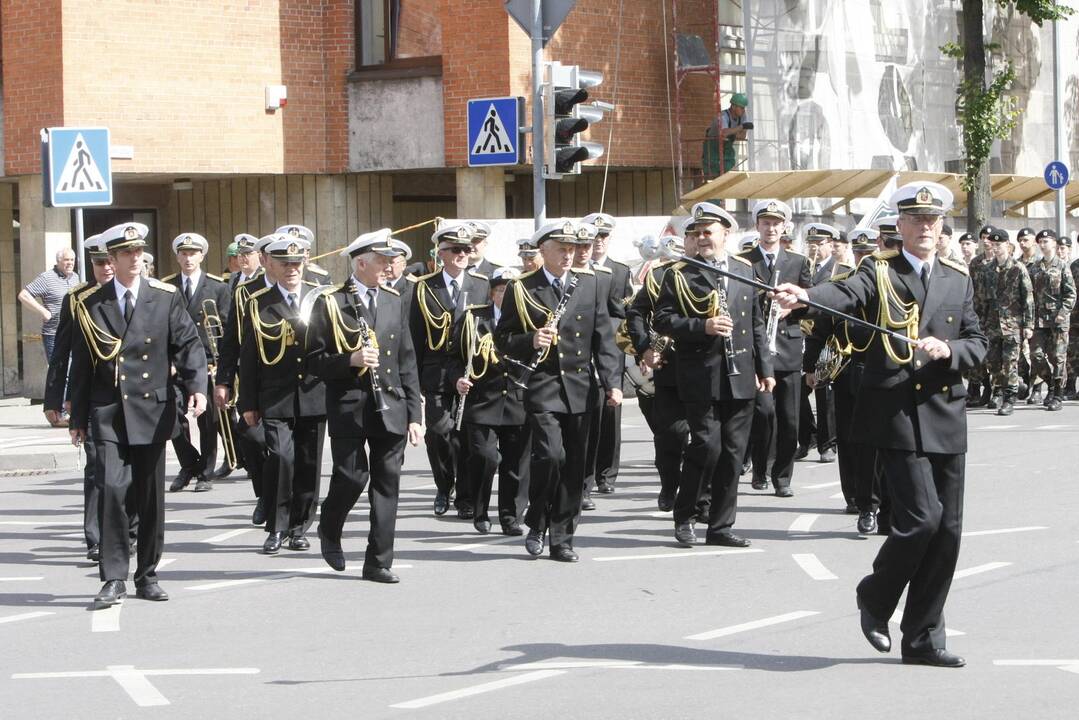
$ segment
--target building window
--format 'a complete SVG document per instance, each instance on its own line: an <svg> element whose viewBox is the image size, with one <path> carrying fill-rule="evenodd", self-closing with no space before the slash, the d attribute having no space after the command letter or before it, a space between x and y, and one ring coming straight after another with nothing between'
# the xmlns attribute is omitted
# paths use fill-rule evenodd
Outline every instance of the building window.
<svg viewBox="0 0 1079 720"><path fill-rule="evenodd" d="M355 12L356 32L356 69L375 67L402 67L440 64L442 46L441 19L439 13L439 0L356 0Z"/></svg>

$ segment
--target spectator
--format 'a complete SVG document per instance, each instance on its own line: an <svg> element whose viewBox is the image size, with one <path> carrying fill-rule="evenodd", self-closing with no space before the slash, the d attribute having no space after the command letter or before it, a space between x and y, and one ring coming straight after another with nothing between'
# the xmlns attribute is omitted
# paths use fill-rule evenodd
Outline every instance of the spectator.
<svg viewBox="0 0 1079 720"><path fill-rule="evenodd" d="M702 166L704 174L708 177L713 177L729 171L734 167L736 157L735 144L736 140L746 140L746 131L753 128L746 114L748 103L747 97L741 93L735 93L731 99L730 106L715 119L707 130L702 153Z"/></svg>
<svg viewBox="0 0 1079 720"><path fill-rule="evenodd" d="M51 269L42 273L19 292L18 298L23 305L39 314L43 321L41 334L47 362L51 359L62 301L67 292L80 283L79 277L74 273L75 253L69 248L64 248L56 252L56 265Z"/></svg>

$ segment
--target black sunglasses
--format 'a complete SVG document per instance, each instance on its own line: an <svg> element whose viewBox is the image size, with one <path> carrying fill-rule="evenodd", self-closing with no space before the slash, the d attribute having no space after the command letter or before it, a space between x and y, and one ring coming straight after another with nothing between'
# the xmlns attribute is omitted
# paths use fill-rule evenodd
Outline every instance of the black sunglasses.
<svg viewBox="0 0 1079 720"><path fill-rule="evenodd" d="M443 251L449 252L455 254L469 253L472 249L468 247L454 246L442 248Z"/></svg>

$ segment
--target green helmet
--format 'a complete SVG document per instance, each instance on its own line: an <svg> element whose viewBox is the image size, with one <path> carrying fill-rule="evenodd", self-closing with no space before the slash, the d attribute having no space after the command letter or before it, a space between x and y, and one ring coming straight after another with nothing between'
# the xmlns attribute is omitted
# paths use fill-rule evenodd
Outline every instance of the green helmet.
<svg viewBox="0 0 1079 720"><path fill-rule="evenodd" d="M731 99L731 105L736 105L744 108L748 107L748 99L744 93L735 93Z"/></svg>
<svg viewBox="0 0 1079 720"><path fill-rule="evenodd" d="M233 257L238 255L238 246L236 242L232 242L227 246L226 253L226 257Z"/></svg>

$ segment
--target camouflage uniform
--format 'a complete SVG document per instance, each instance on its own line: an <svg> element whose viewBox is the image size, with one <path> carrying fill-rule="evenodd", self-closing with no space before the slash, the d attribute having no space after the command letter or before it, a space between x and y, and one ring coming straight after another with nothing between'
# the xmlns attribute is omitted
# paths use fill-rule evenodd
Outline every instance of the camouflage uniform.
<svg viewBox="0 0 1079 720"><path fill-rule="evenodd" d="M1079 302L1072 310L1067 355L1068 368L1067 377L1072 378L1079 376ZM1079 259L1077 259L1070 264L1070 269L1074 285L1079 288Z"/></svg>
<svg viewBox="0 0 1079 720"><path fill-rule="evenodd" d="M1036 262L1031 278L1035 303L1034 324L1034 333L1030 341L1032 367L1031 377L1038 376L1050 383L1053 395L1060 395L1066 374L1066 361L1071 315L1076 299L1076 286L1070 269L1057 257Z"/></svg>
<svg viewBox="0 0 1079 720"><path fill-rule="evenodd" d="M972 258L968 266L969 271L972 281L974 296L974 308L980 319L984 320L984 302L979 302L981 296L987 292L986 287L988 280L986 269L993 264L988 253L979 253ZM984 362L973 367L965 373L964 377L971 385L972 394L985 381L987 364ZM971 395L971 400L977 400Z"/></svg>
<svg viewBox="0 0 1079 720"><path fill-rule="evenodd" d="M994 388L1003 389L1005 394L1013 398L1018 390L1019 379L1018 370L1019 357L1024 331L1033 326L1034 303L1031 280L1022 262L1010 258L1002 265L995 260L986 263L978 269L981 281L975 284L975 310L982 322L989 344L986 360Z"/></svg>

